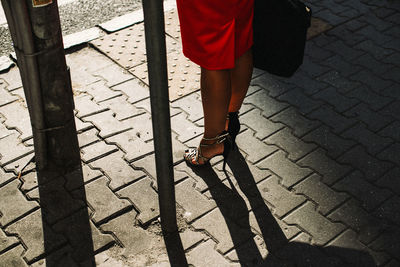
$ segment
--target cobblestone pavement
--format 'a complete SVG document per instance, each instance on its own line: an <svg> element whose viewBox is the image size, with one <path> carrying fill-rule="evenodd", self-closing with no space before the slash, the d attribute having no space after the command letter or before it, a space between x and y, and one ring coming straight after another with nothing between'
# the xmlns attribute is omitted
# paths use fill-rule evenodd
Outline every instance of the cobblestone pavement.
<svg viewBox="0 0 400 267"><path fill-rule="evenodd" d="M400 266L400 5L398 1L374 0L339 0L331 1L313 0L309 2L316 18L326 22L325 32L313 36L307 43L304 64L291 79L278 78L256 69L240 115L241 132L237 139L238 149L231 154L228 161L229 178L222 171L221 159L212 160L213 167L191 169L182 160L182 152L187 147L197 145L202 133L202 113L198 82L198 68L182 57L175 9L166 12L174 164L180 236L188 263L197 266ZM73 248L86 246L88 236L97 266L169 266L167 253L160 229L151 124L151 115L142 29L143 25L139 24L111 33L106 33L86 46L67 55L67 63L71 67L76 109L76 121L81 151L87 205L79 199L83 192L67 176L52 180L39 192L50 200L40 198L33 159L33 140L18 69L14 67L0 73L0 262L0 266L46 266L89 266ZM69 205L51 209L45 201L61 202ZM86 216L86 228L75 227L77 221ZM54 187L64 189L55 192Z"/></svg>

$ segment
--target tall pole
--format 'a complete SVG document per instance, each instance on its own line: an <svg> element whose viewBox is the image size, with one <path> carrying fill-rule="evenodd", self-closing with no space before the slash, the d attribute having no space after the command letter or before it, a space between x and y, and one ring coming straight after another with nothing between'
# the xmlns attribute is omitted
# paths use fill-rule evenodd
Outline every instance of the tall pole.
<svg viewBox="0 0 400 267"><path fill-rule="evenodd" d="M153 130L155 150L157 179L161 222L162 229L167 232L177 232L174 180L173 175L173 167L170 120L167 69L164 16L162 0L144 0L143 2L146 47L147 52L149 80Z"/></svg>

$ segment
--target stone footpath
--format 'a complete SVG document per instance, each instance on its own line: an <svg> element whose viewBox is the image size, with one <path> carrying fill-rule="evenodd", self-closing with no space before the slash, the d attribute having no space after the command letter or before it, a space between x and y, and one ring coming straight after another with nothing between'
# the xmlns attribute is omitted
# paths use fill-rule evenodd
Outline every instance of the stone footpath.
<svg viewBox="0 0 400 267"><path fill-rule="evenodd" d="M176 9L166 11L166 26L171 104L171 117L176 197L180 235L187 262L192 266L400 266L400 2L384 0L311 0L315 26L319 32L313 32L307 44L304 63L299 71L290 79L279 78L255 69L249 92L240 113L241 132L237 139L239 150L233 151L228 160L228 178L222 170L221 158L212 159L212 166L191 169L181 160L185 147L197 146L202 134L203 119L199 89L199 68L182 56ZM102 32L99 38L67 54L67 61L72 71L77 127L82 159L85 202L81 201L82 191L68 176L54 179L39 190L33 159L33 142L29 118L18 70L14 67L1 71L0 77L0 266L90 266L76 248L89 249L98 266L169 266L169 259L160 229L148 83L142 22L110 33ZM87 228L76 227L82 218ZM56 192L51 190L53 186L63 189Z"/></svg>

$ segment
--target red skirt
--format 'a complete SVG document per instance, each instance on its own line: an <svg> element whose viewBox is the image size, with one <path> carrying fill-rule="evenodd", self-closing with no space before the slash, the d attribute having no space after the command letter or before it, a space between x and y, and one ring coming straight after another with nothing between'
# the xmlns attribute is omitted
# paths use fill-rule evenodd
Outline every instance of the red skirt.
<svg viewBox="0 0 400 267"><path fill-rule="evenodd" d="M234 68L235 64L235 60L253 46L253 29L252 24L253 18L254 0L177 0L177 4L180 22L183 50L184 55L197 64L206 69L212 70L229 69Z"/></svg>

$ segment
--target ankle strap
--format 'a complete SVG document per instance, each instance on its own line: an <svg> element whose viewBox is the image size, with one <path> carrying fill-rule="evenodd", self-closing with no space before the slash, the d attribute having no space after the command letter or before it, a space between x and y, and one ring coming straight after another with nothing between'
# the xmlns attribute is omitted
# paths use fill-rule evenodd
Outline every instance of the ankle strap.
<svg viewBox="0 0 400 267"><path fill-rule="evenodd" d="M203 138L203 140L210 141L216 141L210 144L200 144L200 146L211 146L217 144L223 143L225 141L229 134L229 132L223 131L222 133L213 138Z"/></svg>

